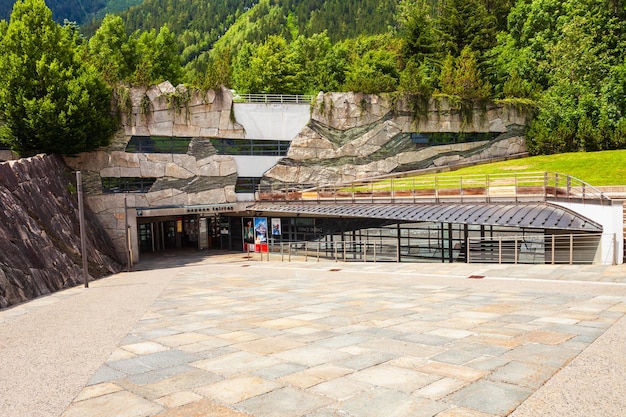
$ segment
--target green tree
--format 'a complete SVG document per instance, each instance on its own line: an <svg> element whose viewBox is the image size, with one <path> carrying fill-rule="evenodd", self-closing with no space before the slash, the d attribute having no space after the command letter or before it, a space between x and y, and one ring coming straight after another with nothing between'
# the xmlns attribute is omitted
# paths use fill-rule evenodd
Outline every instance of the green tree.
<svg viewBox="0 0 626 417"><path fill-rule="evenodd" d="M213 55L214 58L209 61L207 70L200 84L205 88L215 89L223 86L227 86L231 85L232 73L231 56L230 51L223 50L221 51L216 51Z"/></svg>
<svg viewBox="0 0 626 417"><path fill-rule="evenodd" d="M516 4L509 16L509 33L500 37L498 46L494 50L494 67L499 75L498 80L499 88L506 94L529 95L529 90L534 90L531 94L539 105L537 114L527 134L527 144L532 153L544 153L598 150L624 146L623 131L624 104L622 83L624 78L622 66L626 57L626 22L622 18L625 12L615 5L623 5L622 1L608 2L601 0L530 0Z"/></svg>
<svg viewBox="0 0 626 417"><path fill-rule="evenodd" d="M96 32L89 40L89 52L93 63L102 74L104 78L109 84L114 85L117 81L130 79L135 69L136 63L136 46L134 40L127 35L125 29L122 19L118 16L106 15L100 27Z"/></svg>
<svg viewBox="0 0 626 417"><path fill-rule="evenodd" d="M174 34L169 29L167 25L163 25L160 29L154 43L154 48L151 54L152 64L152 78L154 82L169 80L174 86L182 81L182 71L180 57L177 42Z"/></svg>
<svg viewBox="0 0 626 417"><path fill-rule="evenodd" d="M366 51L366 53L354 61L347 71L344 90L351 91L376 94L377 93L396 91L399 81L399 75L396 63L396 56L389 51L381 50Z"/></svg>
<svg viewBox="0 0 626 417"><path fill-rule="evenodd" d="M116 122L111 113L111 91L94 68L85 63L82 54L84 47L75 43L80 40L73 27L62 28L53 21L51 12L42 0L23 0L15 3L8 28L0 44L0 111L5 123L2 132L3 138L15 151L24 156L41 153L74 154L95 149L108 143L110 136L116 128Z"/></svg>
<svg viewBox="0 0 626 417"><path fill-rule="evenodd" d="M411 59L416 63L420 63L426 60L431 60L436 62L442 60L442 54L440 41L443 34L437 29L436 22L431 15L431 9L426 0L402 0L399 7L398 18L401 28L400 33L403 41L402 48L402 55L407 60Z"/></svg>
<svg viewBox="0 0 626 417"><path fill-rule="evenodd" d="M8 22L5 20L0 20L0 41L1 41L5 34L8 28Z"/></svg>
<svg viewBox="0 0 626 417"><path fill-rule="evenodd" d="M610 120L617 121L623 118L626 120L626 59L622 64L613 67L602 88L603 109L607 116Z"/></svg>
<svg viewBox="0 0 626 417"><path fill-rule="evenodd" d="M133 36L137 38L136 45L137 43L136 53L138 57L138 64L135 69L134 78L135 82L142 85L155 84L168 80L174 85L179 84L182 80L183 73L175 37L169 30L166 24L158 32L154 29L147 32L141 33L137 31Z"/></svg>
<svg viewBox="0 0 626 417"><path fill-rule="evenodd" d="M289 45L292 52L292 61L294 66L296 79L296 85L300 87L300 92L314 94L320 91L330 91L338 89L341 85L336 76L343 70L335 67L336 60L333 54L333 47L328 36L326 30L323 33L315 34L308 38L302 35L298 36L296 40Z"/></svg>
<svg viewBox="0 0 626 417"><path fill-rule="evenodd" d="M484 80L478 67L477 60L474 53L468 45L462 49L460 57L454 59L450 54L446 59L443 66L440 77L440 83L441 93L458 97L464 100L470 100L474 101L486 100L491 97L491 87L489 83Z"/></svg>
<svg viewBox="0 0 626 417"><path fill-rule="evenodd" d="M439 20L439 26L444 35L444 39L446 51L457 57L467 45L474 51L478 53L480 58L496 44L496 17L487 10L484 3L480 0L447 0L441 2L441 14Z"/></svg>
<svg viewBox="0 0 626 417"><path fill-rule="evenodd" d="M498 32L505 31L507 28L507 20L509 13L511 9L517 2L516 0L482 0L486 10L495 17L496 23L496 28Z"/></svg>
<svg viewBox="0 0 626 417"><path fill-rule="evenodd" d="M246 42L239 51L233 71L233 79L236 89L243 93L300 93L300 87L297 82L296 69L291 60L292 58L286 41L282 36L270 35L263 44L255 45Z"/></svg>
<svg viewBox="0 0 626 417"><path fill-rule="evenodd" d="M362 36L354 40L346 41L346 45L351 52L346 69L346 79L343 87L343 91L353 91L367 93L391 92L396 90L400 79L399 60L401 46L399 40L388 35L375 35L373 36Z"/></svg>
<svg viewBox="0 0 626 417"><path fill-rule="evenodd" d="M418 63L414 60L410 60L405 66L400 75L400 80L399 89L404 92L419 95L423 97L430 97L435 88L436 80L438 74L438 70L434 65L427 62Z"/></svg>

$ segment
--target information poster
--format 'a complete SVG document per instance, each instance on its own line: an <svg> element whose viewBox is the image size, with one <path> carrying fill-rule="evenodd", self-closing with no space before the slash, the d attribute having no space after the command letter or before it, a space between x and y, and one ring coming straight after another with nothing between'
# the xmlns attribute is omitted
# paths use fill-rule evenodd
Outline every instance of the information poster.
<svg viewBox="0 0 626 417"><path fill-rule="evenodd" d="M275 237L280 236L282 235L281 224L281 219L277 218L273 218L271 219L272 229L272 235Z"/></svg>
<svg viewBox="0 0 626 417"><path fill-rule="evenodd" d="M255 243L263 243L267 242L267 218L263 217L256 217L254 220Z"/></svg>

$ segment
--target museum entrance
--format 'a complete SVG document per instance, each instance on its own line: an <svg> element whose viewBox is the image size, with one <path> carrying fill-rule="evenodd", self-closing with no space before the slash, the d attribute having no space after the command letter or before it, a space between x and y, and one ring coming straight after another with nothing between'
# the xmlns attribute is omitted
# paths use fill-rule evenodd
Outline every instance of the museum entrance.
<svg viewBox="0 0 626 417"><path fill-rule="evenodd" d="M192 248L197 250L220 249L220 230L219 219L213 216L187 215L183 216L153 217L137 219L138 236L140 253L145 253L175 250Z"/></svg>

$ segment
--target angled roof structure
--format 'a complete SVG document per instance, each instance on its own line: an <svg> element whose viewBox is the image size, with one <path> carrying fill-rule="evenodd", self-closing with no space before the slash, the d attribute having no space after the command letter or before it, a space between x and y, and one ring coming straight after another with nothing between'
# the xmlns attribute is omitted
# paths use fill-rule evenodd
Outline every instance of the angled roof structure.
<svg viewBox="0 0 626 417"><path fill-rule="evenodd" d="M372 218L402 221L433 222L497 226L536 229L550 229L585 232L602 232L603 228L600 224L574 212L560 206L544 202L536 203L514 204L394 204L339 203L299 204L275 203L257 203L249 207L248 210L279 214L296 214L312 216L355 218Z"/></svg>

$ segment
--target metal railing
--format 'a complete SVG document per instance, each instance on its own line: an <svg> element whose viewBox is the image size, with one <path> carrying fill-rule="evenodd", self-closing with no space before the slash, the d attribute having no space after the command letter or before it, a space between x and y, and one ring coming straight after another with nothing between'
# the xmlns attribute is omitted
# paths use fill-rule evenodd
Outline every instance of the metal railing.
<svg viewBox="0 0 626 417"><path fill-rule="evenodd" d="M237 103L279 103L302 104L310 104L315 96L309 95L297 95L275 94L239 94L235 93L233 100Z"/></svg>
<svg viewBox="0 0 626 417"><path fill-rule="evenodd" d="M451 262L514 264L617 264L616 254L612 259L602 259L603 253L616 253L608 249L615 248L617 244L614 234L598 234L574 234L534 236L469 237L466 245L453 249L437 245L425 246L406 246L398 243L398 239L392 238L387 239L343 241L308 241L269 243L265 252L248 252L248 258L263 261L274 261L289 262L293 261L376 262Z"/></svg>
<svg viewBox="0 0 626 417"><path fill-rule="evenodd" d="M566 174L542 172L527 173L450 176L424 176L400 178L368 179L344 183L323 185L301 184L259 185L257 199L261 201L285 201L320 202L324 201L347 202L415 202L434 203L457 202L530 202L562 199L567 200L574 199L604 201L610 200L608 196L599 189L588 184L581 180Z"/></svg>
<svg viewBox="0 0 626 417"><path fill-rule="evenodd" d="M615 248L617 244L614 234L599 234L575 234L532 236L502 236L485 238L473 237L468 238L467 253L467 263L530 264L574 264L617 263ZM614 253L613 259L602 259L602 252L607 253ZM608 245L610 251L602 251Z"/></svg>
<svg viewBox="0 0 626 417"><path fill-rule="evenodd" d="M356 261L365 262L397 262L397 240L390 239L386 241L370 241L307 241L268 243L266 252L248 252L248 257L262 260L290 261L294 260L313 261L328 260L338 262L352 262Z"/></svg>

